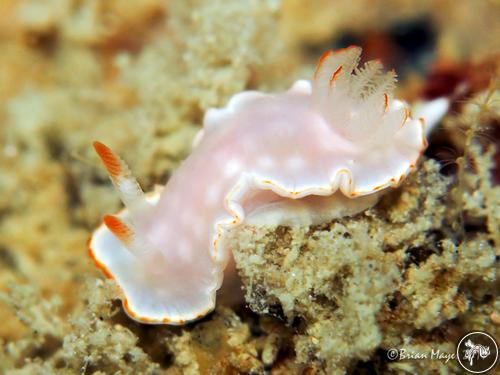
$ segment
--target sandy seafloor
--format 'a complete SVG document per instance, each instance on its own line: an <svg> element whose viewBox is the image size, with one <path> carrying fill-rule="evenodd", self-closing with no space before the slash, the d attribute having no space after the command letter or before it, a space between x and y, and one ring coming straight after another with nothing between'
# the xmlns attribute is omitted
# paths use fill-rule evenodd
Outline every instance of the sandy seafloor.
<svg viewBox="0 0 500 375"><path fill-rule="evenodd" d="M492 0L377 1L177 0L109 1L45 0L1 0L0 9L0 374L359 374L461 374L456 361L422 360L388 361L386 352L393 347L422 353L433 349L452 354L458 339L467 331L483 330L500 339L500 303L497 278L500 237L500 190L494 164L500 131L499 73L500 2ZM239 306L218 305L214 313L185 327L147 326L133 322L123 312L114 283L105 279L87 255L86 240L105 214L118 211L120 202L90 146L97 139L109 145L127 161L146 190L165 182L189 151L206 109L224 105L230 96L245 89L277 91L287 88L297 78L309 78L321 52L353 43L363 45L366 58L378 58L400 74L399 96L408 100L455 92L454 106L431 138L429 148L415 173L399 188L388 193L378 205L358 215L312 227L243 227L232 234L235 259L244 288L246 303Z"/></svg>

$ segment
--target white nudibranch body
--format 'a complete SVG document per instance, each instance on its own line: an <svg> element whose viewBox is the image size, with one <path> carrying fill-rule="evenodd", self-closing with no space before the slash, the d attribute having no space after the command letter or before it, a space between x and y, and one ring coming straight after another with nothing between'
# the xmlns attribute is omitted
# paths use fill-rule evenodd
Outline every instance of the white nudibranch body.
<svg viewBox="0 0 500 375"><path fill-rule="evenodd" d="M422 119L412 119L406 104L393 98L395 76L393 72L384 73L379 62L367 62L362 69L357 68L361 51L360 47L350 47L339 51L326 53L321 57L312 81L299 80L286 92L279 94L244 92L235 95L224 109L209 109L204 120L204 127L194 142L194 150L169 180L166 186L149 195L144 194L124 163L103 144L94 144L126 206L118 215L104 217L104 223L94 233L89 244L90 254L100 268L120 286L125 309L132 318L147 323L183 324L201 317L214 309L216 292L221 285L225 268L232 259L231 251L225 242L225 232L243 222L259 225L304 225L326 222L338 217L355 214L376 204L384 188L397 187L415 166L426 145Z"/></svg>

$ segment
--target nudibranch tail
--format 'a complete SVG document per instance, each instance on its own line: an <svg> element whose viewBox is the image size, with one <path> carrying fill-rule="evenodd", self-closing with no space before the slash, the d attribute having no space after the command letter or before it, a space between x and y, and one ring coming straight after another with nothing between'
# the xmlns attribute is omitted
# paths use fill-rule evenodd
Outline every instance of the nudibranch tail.
<svg viewBox="0 0 500 375"><path fill-rule="evenodd" d="M93 144L95 150L101 159L108 173L113 184L119 193L122 201L126 207L132 210L143 205L144 201L144 194L139 184L136 179L132 174L127 164L108 147L101 143L96 141Z"/></svg>

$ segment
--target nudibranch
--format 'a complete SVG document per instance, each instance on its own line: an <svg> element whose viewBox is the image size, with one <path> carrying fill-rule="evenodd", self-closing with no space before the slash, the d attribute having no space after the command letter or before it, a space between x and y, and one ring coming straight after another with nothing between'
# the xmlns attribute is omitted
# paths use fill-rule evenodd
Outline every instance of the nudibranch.
<svg viewBox="0 0 500 375"><path fill-rule="evenodd" d="M104 164L126 208L116 215L105 216L102 224L94 233L89 242L89 251L98 266L121 287L124 309L135 320L146 323L182 324L198 319L214 309L216 292L221 286L225 269L233 259L225 239L227 231L243 222L267 225L305 225L328 221L342 216L353 215L375 205L386 188L397 187L415 167L426 146L423 119L413 119L407 105L393 97L395 72L383 72L381 62L371 61L358 68L361 48L352 46L335 52L327 52L321 56L312 81L298 80L286 93L274 94L249 91L234 95L225 108L207 110L203 128L195 139L193 151L172 176L166 185L148 194L144 193L124 162L103 144L96 142L94 147Z"/></svg>

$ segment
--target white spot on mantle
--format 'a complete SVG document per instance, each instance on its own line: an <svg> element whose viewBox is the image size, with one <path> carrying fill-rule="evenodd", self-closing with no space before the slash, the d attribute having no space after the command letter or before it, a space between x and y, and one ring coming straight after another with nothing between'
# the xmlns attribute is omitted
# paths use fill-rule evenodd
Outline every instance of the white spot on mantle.
<svg viewBox="0 0 500 375"><path fill-rule="evenodd" d="M295 170L299 169L304 167L305 163L304 159L302 157L294 156L292 157L290 157L286 162L286 164L287 168Z"/></svg>
<svg viewBox="0 0 500 375"><path fill-rule="evenodd" d="M192 257L191 251L191 247L189 243L184 239L179 243L177 251L178 251L179 257L181 259L185 261L190 261Z"/></svg>
<svg viewBox="0 0 500 375"><path fill-rule="evenodd" d="M220 190L219 186L217 185L211 185L207 188L206 193L206 203L209 205L214 205L217 201Z"/></svg>
<svg viewBox="0 0 500 375"><path fill-rule="evenodd" d="M275 164L274 160L269 156L261 156L263 157L259 157L257 160L258 165L265 168L269 168L274 166Z"/></svg>
<svg viewBox="0 0 500 375"><path fill-rule="evenodd" d="M242 164L236 159L230 159L225 166L224 171L226 176L228 177L232 177L242 169Z"/></svg>

